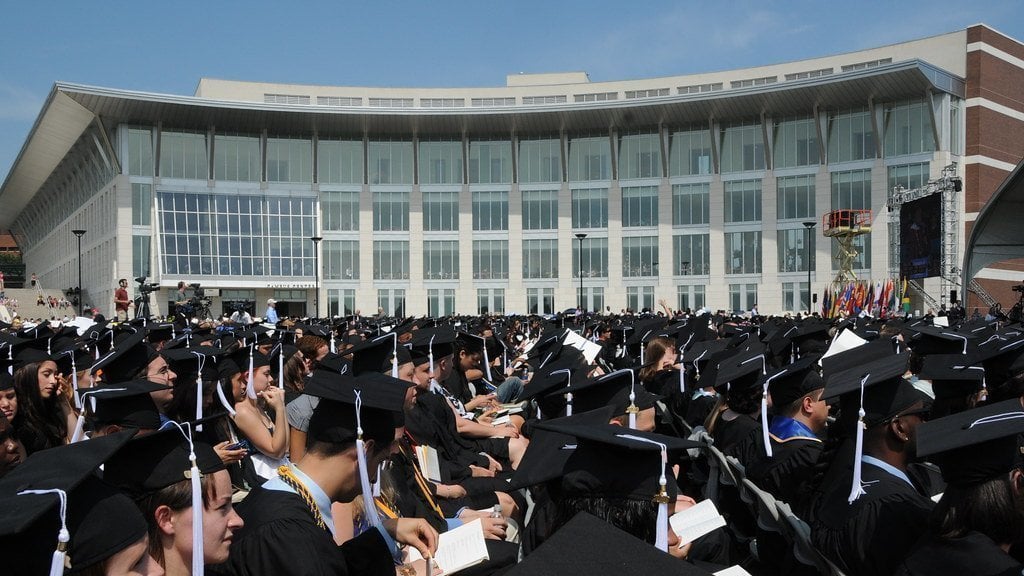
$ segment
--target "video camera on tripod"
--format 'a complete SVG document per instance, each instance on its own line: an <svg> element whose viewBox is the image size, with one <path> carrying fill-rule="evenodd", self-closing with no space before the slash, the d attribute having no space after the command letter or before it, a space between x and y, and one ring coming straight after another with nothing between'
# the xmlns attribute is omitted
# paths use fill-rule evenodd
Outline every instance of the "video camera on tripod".
<svg viewBox="0 0 1024 576"><path fill-rule="evenodd" d="M153 292L159 289L159 283L147 283L146 281L147 277L145 276L134 278L135 282L139 284L138 291L142 294L148 294Z"/></svg>

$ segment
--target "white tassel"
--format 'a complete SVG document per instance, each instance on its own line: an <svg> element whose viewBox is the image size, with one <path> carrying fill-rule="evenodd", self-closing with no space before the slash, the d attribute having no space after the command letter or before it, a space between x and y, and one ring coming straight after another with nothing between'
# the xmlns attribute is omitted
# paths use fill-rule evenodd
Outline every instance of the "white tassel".
<svg viewBox="0 0 1024 576"><path fill-rule="evenodd" d="M283 389L285 388L284 359L283 342L281 342L275 347L277 348L278 364L278 382L279 388Z"/></svg>
<svg viewBox="0 0 1024 576"><path fill-rule="evenodd" d="M257 396L254 386L254 360L253 356L254 350L250 348L249 354L247 382L246 387L246 395L249 399L256 400Z"/></svg>
<svg viewBox="0 0 1024 576"><path fill-rule="evenodd" d="M20 495L26 495L57 494L60 500L60 506L59 513L61 526L59 530L57 547L53 553L49 572L49 576L60 576L64 575L66 551L71 537L66 525L67 505L67 495L65 491L60 489L46 489L44 490L25 490L17 493Z"/></svg>
<svg viewBox="0 0 1024 576"><path fill-rule="evenodd" d="M80 411L82 410L82 404L78 394L78 382L77 367L75 359L75 351L73 348L70 352L71 358L71 367L72 379L73 395L76 409Z"/></svg>
<svg viewBox="0 0 1024 576"><path fill-rule="evenodd" d="M488 355L486 341L486 337L484 337L483 352L483 361L485 369L485 377L488 382L492 381L492 376L491 372L490 361Z"/></svg>
<svg viewBox="0 0 1024 576"><path fill-rule="evenodd" d="M681 363L679 373L679 389L681 394L685 394L686 389L685 374L685 365Z"/></svg>
<svg viewBox="0 0 1024 576"><path fill-rule="evenodd" d="M369 481L367 465L367 457L365 451L365 446L362 438L363 432L361 425L361 391L357 390L355 392L356 397L355 404L357 423L357 434L356 447L361 489L363 500L365 513L369 524L373 526L380 526L381 522L373 498L373 493Z"/></svg>
<svg viewBox="0 0 1024 576"><path fill-rule="evenodd" d="M76 419L76 425L69 443L72 444L79 442L84 434L85 413L83 408Z"/></svg>
<svg viewBox="0 0 1024 576"><path fill-rule="evenodd" d="M215 387L219 401L229 414L232 418L236 415L236 411L234 409L232 404L228 402L227 398L225 396L221 385L218 383Z"/></svg>
<svg viewBox="0 0 1024 576"><path fill-rule="evenodd" d="M330 343L330 351L333 355L337 353L336 348L336 344L335 333L333 329L332 328Z"/></svg>
<svg viewBox="0 0 1024 576"><path fill-rule="evenodd" d="M190 439L190 474L192 509L192 576L202 576L204 572L203 520L204 508L202 498L201 480L195 453Z"/></svg>
<svg viewBox="0 0 1024 576"><path fill-rule="evenodd" d="M198 368L196 380L196 393L195 416L196 422L199 422L203 417L203 407L202 409L203 399L202 370L203 370L206 358L205 355L192 351L192 354L196 354L198 361ZM202 431L202 425L197 423L196 428L197 431Z"/></svg>
<svg viewBox="0 0 1024 576"><path fill-rule="evenodd" d="M665 444L647 438L626 434L619 434L617 437L660 446L660 463L659 492L653 498L658 504L655 547L664 552L668 552L668 530L669 526L668 513L668 507L669 499L667 491L667 480L666 473L668 460L667 455L667 448Z"/></svg>
<svg viewBox="0 0 1024 576"><path fill-rule="evenodd" d="M870 375L869 373L862 378L860 386L860 405L858 413L858 419L856 431L855 454L853 477L850 494L847 501L851 504L855 501L862 495L866 493L863 488L861 479L862 477L862 467L863 437L866 427L864 420L866 413L863 407L863 403L865 384Z"/></svg>
<svg viewBox="0 0 1024 576"><path fill-rule="evenodd" d="M434 357L432 349L432 344L436 335L432 335L428 343L428 358L430 374L432 380L434 376Z"/></svg>
<svg viewBox="0 0 1024 576"><path fill-rule="evenodd" d="M566 393L565 397L566 401L566 416L573 416L573 395L570 391L570 393Z"/></svg>
<svg viewBox="0 0 1024 576"><path fill-rule="evenodd" d="M377 498L381 496L381 477L383 469L383 462L377 466L377 474L376 479L373 483L372 488L372 493L374 498Z"/></svg>

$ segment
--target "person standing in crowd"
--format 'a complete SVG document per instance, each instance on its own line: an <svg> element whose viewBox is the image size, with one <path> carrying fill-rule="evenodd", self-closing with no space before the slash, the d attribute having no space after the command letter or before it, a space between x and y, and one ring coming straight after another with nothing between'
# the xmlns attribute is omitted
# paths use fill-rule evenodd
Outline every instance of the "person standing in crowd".
<svg viewBox="0 0 1024 576"><path fill-rule="evenodd" d="M271 324L276 324L280 321L276 308L277 301L270 297L267 301L267 308L264 317L264 322Z"/></svg>
<svg viewBox="0 0 1024 576"><path fill-rule="evenodd" d="M129 308L131 304L127 290L128 280L123 278L119 280L118 288L115 291L114 295L115 311L115 316L118 321L124 321L129 319Z"/></svg>

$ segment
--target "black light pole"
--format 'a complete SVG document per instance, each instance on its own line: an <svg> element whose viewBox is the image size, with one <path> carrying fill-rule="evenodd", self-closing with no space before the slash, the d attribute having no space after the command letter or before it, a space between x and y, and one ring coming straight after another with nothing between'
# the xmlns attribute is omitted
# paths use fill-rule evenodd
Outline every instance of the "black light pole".
<svg viewBox="0 0 1024 576"><path fill-rule="evenodd" d="M808 275L807 304L808 315L810 315L812 311L811 298L811 272L812 268L811 263L811 258L810 245L811 235L816 224L814 221L805 221L803 224L807 232L805 239L805 246L807 271Z"/></svg>
<svg viewBox="0 0 1024 576"><path fill-rule="evenodd" d="M314 245L314 265L315 287L314 303L315 305L316 318L320 319L319 296L319 277L320 273L318 260L319 244L323 237L315 236L310 238Z"/></svg>
<svg viewBox="0 0 1024 576"><path fill-rule="evenodd" d="M77 290L76 288L78 302L77 307L79 315L81 315L83 299L82 298L82 292L81 288L82 284L81 241L82 236L86 233L86 230L80 229L75 229L71 231L77 237L78 257L78 277Z"/></svg>
<svg viewBox="0 0 1024 576"><path fill-rule="evenodd" d="M579 309L582 313L584 309L583 280L583 256L582 252L583 248L583 240L587 237L587 233L576 233L575 236L579 241L580 246L579 253L579 274L580 278L579 299Z"/></svg>

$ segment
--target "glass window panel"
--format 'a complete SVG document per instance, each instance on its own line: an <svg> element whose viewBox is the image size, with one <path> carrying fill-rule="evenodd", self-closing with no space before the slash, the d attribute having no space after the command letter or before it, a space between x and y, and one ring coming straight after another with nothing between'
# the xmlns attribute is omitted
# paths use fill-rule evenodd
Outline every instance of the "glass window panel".
<svg viewBox="0 0 1024 576"><path fill-rule="evenodd" d="M323 278L329 280L354 280L359 278L359 262L360 254L358 241L350 240L325 240L322 244L322 270Z"/></svg>
<svg viewBox="0 0 1024 576"><path fill-rule="evenodd" d="M828 121L828 163L837 163L871 159L875 157L875 148L874 133L871 122L870 113L867 109L831 112Z"/></svg>
<svg viewBox="0 0 1024 576"><path fill-rule="evenodd" d="M557 229L558 225L558 190L523 190L522 195L522 218L523 228L528 230Z"/></svg>
<svg viewBox="0 0 1024 576"><path fill-rule="evenodd" d="M150 177L154 176L154 159L152 130L148 128L137 128L133 127L127 129L127 166L129 175Z"/></svg>
<svg viewBox="0 0 1024 576"><path fill-rule="evenodd" d="M370 141L367 148L368 180L370 184L413 184L413 145L411 141Z"/></svg>
<svg viewBox="0 0 1024 576"><path fill-rule="evenodd" d="M459 278L459 255L458 242L449 240L439 241L428 240L423 242L423 278L430 280L451 280Z"/></svg>
<svg viewBox="0 0 1024 576"><path fill-rule="evenodd" d="M473 240L473 269L474 279L484 280L508 279L508 240Z"/></svg>
<svg viewBox="0 0 1024 576"><path fill-rule="evenodd" d="M725 173L756 170L763 170L765 166L764 144L761 124L757 122L751 123L724 124L722 130L721 155L721 173Z"/></svg>
<svg viewBox="0 0 1024 576"><path fill-rule="evenodd" d="M561 157L561 141L558 137L549 139L527 140L520 140L518 160L519 164L519 183L560 182L562 178Z"/></svg>
<svg viewBox="0 0 1024 576"><path fill-rule="evenodd" d="M474 230L508 230L508 191L472 191L472 217Z"/></svg>
<svg viewBox="0 0 1024 576"><path fill-rule="evenodd" d="M609 138L604 136L586 137L570 138L569 143L569 160L568 171L569 181L584 181L607 180L611 179L611 147Z"/></svg>
<svg viewBox="0 0 1024 576"><path fill-rule="evenodd" d="M644 186L642 187L625 187L621 188L622 200L622 226L627 227L643 227L658 226L658 186Z"/></svg>
<svg viewBox="0 0 1024 576"><path fill-rule="evenodd" d="M710 130L706 129L691 130L674 132L670 137L669 176L675 176L712 174L712 158Z"/></svg>
<svg viewBox="0 0 1024 576"><path fill-rule="evenodd" d="M261 178L260 147L260 137L254 136L216 134L214 138L214 177L218 180L259 182Z"/></svg>
<svg viewBox="0 0 1024 576"><path fill-rule="evenodd" d="M914 100L886 105L884 113L885 119L885 156L890 157L935 151L935 141L933 133L933 120L928 103L923 100Z"/></svg>
<svg viewBox="0 0 1024 576"><path fill-rule="evenodd" d="M592 277L608 277L608 239L588 237L581 241L577 239L573 241L573 278L579 278L581 271L585 278ZM581 249L582 251L582 266L581 263Z"/></svg>
<svg viewBox="0 0 1024 576"><path fill-rule="evenodd" d="M320 193L323 224L323 231L355 231L359 229L359 191L323 191Z"/></svg>
<svg viewBox="0 0 1024 576"><path fill-rule="evenodd" d="M317 143L318 173L318 182L326 184L363 184L363 146L361 140L333 140L320 138Z"/></svg>
<svg viewBox="0 0 1024 576"><path fill-rule="evenodd" d="M761 259L761 231L752 232L728 232L724 234L725 240L725 265L727 274L760 274L762 270Z"/></svg>
<svg viewBox="0 0 1024 576"><path fill-rule="evenodd" d="M524 239L523 244L523 277L529 279L558 278L557 239Z"/></svg>
<svg viewBox="0 0 1024 576"><path fill-rule="evenodd" d="M709 224L709 183L698 183L694 184L673 184L673 225Z"/></svg>
<svg viewBox="0 0 1024 576"><path fill-rule="evenodd" d="M409 192L403 191L373 191L373 215L375 231L409 231Z"/></svg>
<svg viewBox="0 0 1024 576"><path fill-rule="evenodd" d="M777 178L777 214L779 219L815 218L815 196L816 192L815 179L814 175L801 175Z"/></svg>
<svg viewBox="0 0 1024 576"><path fill-rule="evenodd" d="M511 141L470 141L468 171L470 184L494 184L501 183L506 184L512 182L512 152Z"/></svg>
<svg viewBox="0 0 1024 576"><path fill-rule="evenodd" d="M777 244L778 254L778 272L806 272L810 262L810 269L814 270L815 248L815 236L804 228L797 229L777 230L778 240Z"/></svg>
<svg viewBox="0 0 1024 576"><path fill-rule="evenodd" d="M709 253L709 234L688 234L684 235L674 235L673 240L673 248L675 268L673 274L678 276L701 275L706 275L710 274Z"/></svg>
<svg viewBox="0 0 1024 576"><path fill-rule="evenodd" d="M656 236L644 236L642 237L626 237L622 239L622 277L649 277L658 275L658 244Z"/></svg>
<svg viewBox="0 0 1024 576"><path fill-rule="evenodd" d="M312 141L307 139L267 137L267 182L306 183L312 181Z"/></svg>
<svg viewBox="0 0 1024 576"><path fill-rule="evenodd" d="M159 171L161 177L200 180L209 180L207 134L200 132L183 132L162 130L161 134Z"/></svg>
<svg viewBox="0 0 1024 576"><path fill-rule="evenodd" d="M458 192L450 191L424 191L422 195L423 201L423 230L428 231L453 231L458 230L459 213Z"/></svg>
<svg viewBox="0 0 1024 576"><path fill-rule="evenodd" d="M373 246L374 280L409 280L409 242L393 240L375 240Z"/></svg>
<svg viewBox="0 0 1024 576"><path fill-rule="evenodd" d="M724 183L725 203L725 223L761 222L761 179L756 180L728 181Z"/></svg>
<svg viewBox="0 0 1024 576"><path fill-rule="evenodd" d="M619 179L642 178L649 178L662 177L660 135L656 133L647 133L645 134L626 134L619 137Z"/></svg>
<svg viewBox="0 0 1024 576"><path fill-rule="evenodd" d="M419 169L419 183L424 184L463 184L463 150L461 141L428 141L420 140L419 145L418 165Z"/></svg>
<svg viewBox="0 0 1024 576"><path fill-rule="evenodd" d="M818 142L816 125L814 117L786 119L776 120L774 124L774 142L773 149L774 169L815 165L819 164Z"/></svg>
<svg viewBox="0 0 1024 576"><path fill-rule="evenodd" d="M591 188L589 189L575 189L571 191L572 213L573 228L608 228L608 188Z"/></svg>

